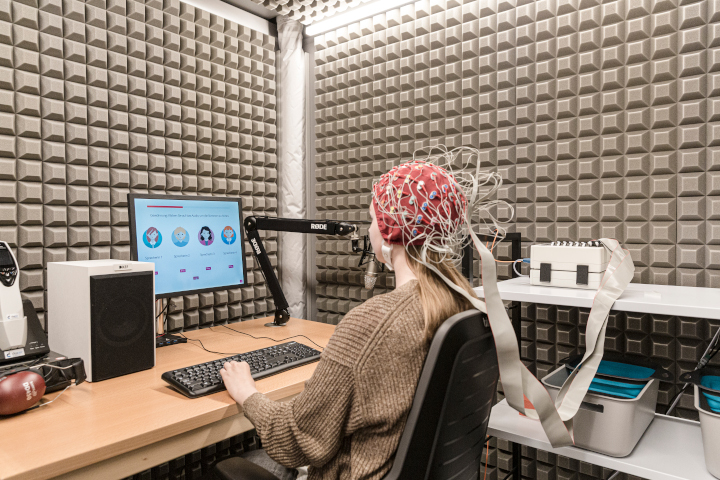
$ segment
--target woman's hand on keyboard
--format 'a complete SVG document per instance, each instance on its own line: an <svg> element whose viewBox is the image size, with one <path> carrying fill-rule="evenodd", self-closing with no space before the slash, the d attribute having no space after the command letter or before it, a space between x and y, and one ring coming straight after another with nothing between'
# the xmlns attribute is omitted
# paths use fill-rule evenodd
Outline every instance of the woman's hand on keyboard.
<svg viewBox="0 0 720 480"><path fill-rule="evenodd" d="M233 399L241 406L247 398L258 392L255 386L255 382L252 377L249 365L245 362L240 362L233 361L226 362L220 372L221 377L228 392Z"/></svg>

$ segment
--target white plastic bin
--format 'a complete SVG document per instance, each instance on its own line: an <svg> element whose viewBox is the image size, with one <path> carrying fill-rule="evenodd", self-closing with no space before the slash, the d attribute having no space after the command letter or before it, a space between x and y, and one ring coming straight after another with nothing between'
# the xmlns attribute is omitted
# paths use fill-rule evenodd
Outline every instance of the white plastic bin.
<svg viewBox="0 0 720 480"><path fill-rule="evenodd" d="M712 366L704 366L703 368L684 373L680 376L680 380L694 385L694 404L699 413L699 417L701 426L703 445L706 467L709 473L715 477L720 479L720 414L712 411L705 394L717 397L720 391L714 388L710 388L708 384L703 381L705 377L720 377L720 368Z"/></svg>
<svg viewBox="0 0 720 480"><path fill-rule="evenodd" d="M716 478L720 478L720 415L711 411L704 397L701 393L698 385L694 385L695 402L695 406L699 413L703 442L704 453L707 470Z"/></svg>
<svg viewBox="0 0 720 480"><path fill-rule="evenodd" d="M659 388L659 379L650 379L637 397L633 399L624 399L588 392L573 421L575 446L614 457L624 457L630 454L654 418ZM564 365L541 379L554 401L564 382L570 374L570 370Z"/></svg>

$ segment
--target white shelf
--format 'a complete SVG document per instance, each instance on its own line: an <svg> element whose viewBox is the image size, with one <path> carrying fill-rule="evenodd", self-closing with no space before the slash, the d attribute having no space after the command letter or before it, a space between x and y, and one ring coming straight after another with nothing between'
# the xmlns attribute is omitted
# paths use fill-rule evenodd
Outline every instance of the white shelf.
<svg viewBox="0 0 720 480"><path fill-rule="evenodd" d="M707 470L705 464L700 423L661 415L657 415L631 454L623 458L612 457L574 447L552 448L539 422L522 416L504 400L493 407L488 427L487 434L495 437L607 468L623 472L651 480L716 480Z"/></svg>
<svg viewBox="0 0 720 480"><path fill-rule="evenodd" d="M661 285L633 284L631 283L612 307L613 310L712 319L720 319L720 289ZM591 308L596 291L591 290L530 285L529 277L521 277L497 283L502 300ZM483 286L475 289L479 297L484 298Z"/></svg>

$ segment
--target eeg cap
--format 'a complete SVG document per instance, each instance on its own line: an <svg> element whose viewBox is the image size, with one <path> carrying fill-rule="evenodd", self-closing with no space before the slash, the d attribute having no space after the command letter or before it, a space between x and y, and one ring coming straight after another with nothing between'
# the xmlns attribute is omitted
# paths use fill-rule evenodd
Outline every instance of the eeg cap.
<svg viewBox="0 0 720 480"><path fill-rule="evenodd" d="M437 165L419 160L414 160L392 168L373 185L373 204L380 232L386 243L400 245L420 245L453 235L462 227L467 209L467 201L465 196L453 175Z"/></svg>

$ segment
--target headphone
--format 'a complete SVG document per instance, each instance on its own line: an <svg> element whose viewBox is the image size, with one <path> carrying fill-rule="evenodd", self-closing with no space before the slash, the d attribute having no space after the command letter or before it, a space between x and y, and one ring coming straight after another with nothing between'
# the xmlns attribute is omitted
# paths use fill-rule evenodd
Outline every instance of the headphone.
<svg viewBox="0 0 720 480"><path fill-rule="evenodd" d="M72 385L78 385L84 382L86 378L83 359L79 358L59 359L41 365L27 365L0 372L0 416L17 414L27 410L52 403L59 395L49 402L39 404L40 400L45 393L49 393L59 390L63 390L61 394Z"/></svg>

